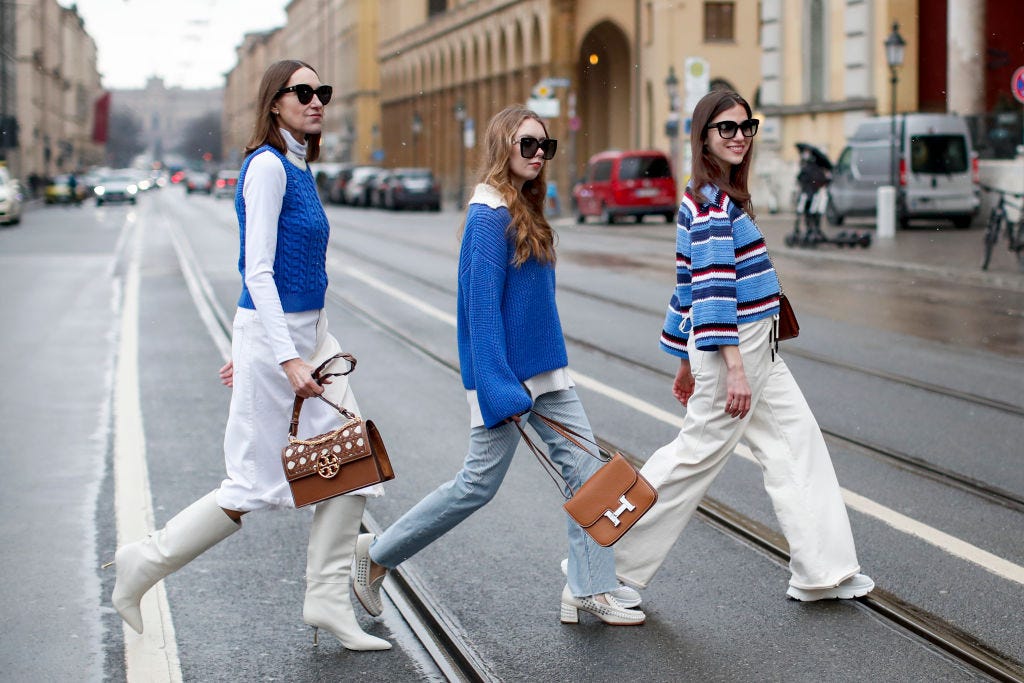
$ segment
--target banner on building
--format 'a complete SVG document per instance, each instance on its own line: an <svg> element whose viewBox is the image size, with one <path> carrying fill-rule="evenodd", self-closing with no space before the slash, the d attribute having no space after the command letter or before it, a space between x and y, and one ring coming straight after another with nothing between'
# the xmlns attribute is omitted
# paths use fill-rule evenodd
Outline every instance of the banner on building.
<svg viewBox="0 0 1024 683"><path fill-rule="evenodd" d="M92 136L93 143L105 144L108 139L109 118L111 98L111 92L106 92L97 99L94 106L94 120Z"/></svg>

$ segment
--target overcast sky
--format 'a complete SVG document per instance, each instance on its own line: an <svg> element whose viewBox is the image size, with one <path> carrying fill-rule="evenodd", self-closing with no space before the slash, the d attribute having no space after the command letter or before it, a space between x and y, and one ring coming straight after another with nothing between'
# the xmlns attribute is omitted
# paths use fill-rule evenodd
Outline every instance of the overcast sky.
<svg viewBox="0 0 1024 683"><path fill-rule="evenodd" d="M97 43L98 65L104 88L123 89L142 88L149 76L161 76L167 85L188 88L223 87L223 75L235 65L235 51L245 33L281 27L287 18L284 9L289 0L60 0L63 6L77 5L87 31Z"/></svg>

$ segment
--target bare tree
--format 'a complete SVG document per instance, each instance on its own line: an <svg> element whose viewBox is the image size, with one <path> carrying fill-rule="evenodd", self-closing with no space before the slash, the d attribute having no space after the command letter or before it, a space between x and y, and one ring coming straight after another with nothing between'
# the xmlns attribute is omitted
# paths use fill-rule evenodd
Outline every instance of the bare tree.
<svg viewBox="0 0 1024 683"><path fill-rule="evenodd" d="M127 167L135 157L145 149L145 143L141 138L141 124L135 115L123 110L111 111L109 122L109 132L106 144L106 156L108 164L115 167Z"/></svg>
<svg viewBox="0 0 1024 683"><path fill-rule="evenodd" d="M187 125L182 143L177 147L176 151L188 159L218 162L222 160L221 149L221 112L210 112L190 121Z"/></svg>

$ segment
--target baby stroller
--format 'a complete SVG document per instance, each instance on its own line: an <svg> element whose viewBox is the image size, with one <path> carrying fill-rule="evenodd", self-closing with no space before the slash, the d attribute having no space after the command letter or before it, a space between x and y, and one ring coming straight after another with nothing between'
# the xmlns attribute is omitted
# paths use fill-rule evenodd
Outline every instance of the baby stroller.
<svg viewBox="0 0 1024 683"><path fill-rule="evenodd" d="M870 245L871 237L869 233L841 232L834 237L830 237L821 230L821 221L829 200L827 190L832 178L832 164L823 152L810 144L801 142L795 145L800 153L800 167L797 179L799 190L795 210L796 215L793 232L785 237L786 246L812 247L824 243L840 246L857 246L866 247Z"/></svg>

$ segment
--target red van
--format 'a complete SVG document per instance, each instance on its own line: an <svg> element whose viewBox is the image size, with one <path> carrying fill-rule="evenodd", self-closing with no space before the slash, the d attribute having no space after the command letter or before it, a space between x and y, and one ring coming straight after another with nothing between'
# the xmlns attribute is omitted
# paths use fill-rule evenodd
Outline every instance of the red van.
<svg viewBox="0 0 1024 683"><path fill-rule="evenodd" d="M573 190L576 206L576 223L583 223L588 216L599 216L601 222L610 224L625 216L635 216L639 223L645 215L661 215L670 223L675 223L678 209L677 190L669 158L662 152L654 150L605 151L591 157L584 177Z"/></svg>

